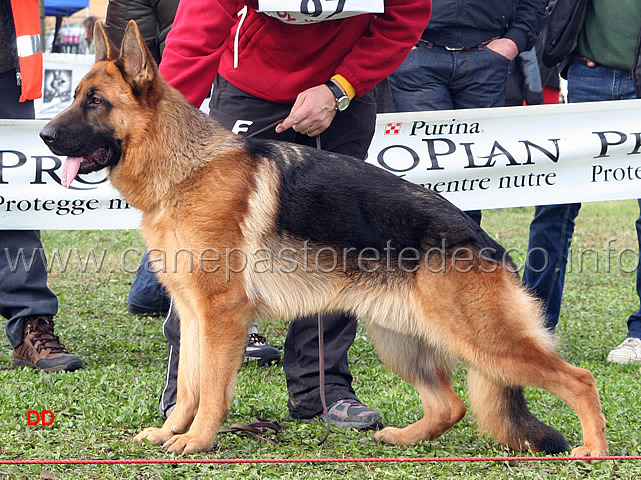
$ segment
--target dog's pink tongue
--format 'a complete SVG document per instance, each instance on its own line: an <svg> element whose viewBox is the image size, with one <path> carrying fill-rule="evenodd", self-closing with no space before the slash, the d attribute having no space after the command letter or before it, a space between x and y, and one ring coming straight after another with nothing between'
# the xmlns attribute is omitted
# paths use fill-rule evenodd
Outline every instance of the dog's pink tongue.
<svg viewBox="0 0 641 480"><path fill-rule="evenodd" d="M61 178L62 184L65 188L69 188L72 182L76 176L79 170L82 159L82 157L67 157L63 165L62 169Z"/></svg>

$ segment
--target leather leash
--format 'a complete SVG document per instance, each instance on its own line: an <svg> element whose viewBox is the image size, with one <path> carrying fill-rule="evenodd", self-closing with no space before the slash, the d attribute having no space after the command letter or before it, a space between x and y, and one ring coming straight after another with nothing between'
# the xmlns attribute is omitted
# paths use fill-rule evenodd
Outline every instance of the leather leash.
<svg viewBox="0 0 641 480"><path fill-rule="evenodd" d="M224 429L219 429L217 433L247 434L259 440L265 441L272 444L278 444L275 440L262 436L268 431L275 434L282 433L283 427L278 422L256 417L253 420L250 424L241 424L235 423L230 426L230 428Z"/></svg>

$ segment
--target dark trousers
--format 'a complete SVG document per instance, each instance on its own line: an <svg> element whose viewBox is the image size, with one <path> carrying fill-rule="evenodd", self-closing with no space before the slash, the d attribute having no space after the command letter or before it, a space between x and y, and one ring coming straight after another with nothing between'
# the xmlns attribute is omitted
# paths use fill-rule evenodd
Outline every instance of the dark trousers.
<svg viewBox="0 0 641 480"><path fill-rule="evenodd" d="M284 347L283 367L285 371L289 396L288 406L291 418L311 418L323 411L319 391L318 338L317 315L294 319L289 328ZM292 105L270 102L253 96L235 87L219 76L215 83L210 105L210 115L229 129L246 136L288 116ZM321 149L365 159L375 129L376 113L376 96L374 92L369 92L362 97L354 100L346 111L338 113L329 128L320 135ZM356 318L342 313L323 316L324 338L326 399L328 404L344 398L356 398L349 369L347 352L354 340L356 332ZM175 402L176 384L179 350L179 318L172 309L164 325L164 331L169 343L169 362L166 386L160 401L160 408L163 415ZM274 132L275 125L255 137L271 139L312 146L316 146L316 139L289 130L280 134Z"/></svg>
<svg viewBox="0 0 641 480"><path fill-rule="evenodd" d="M5 331L10 343L14 349L23 342L24 321L25 317L36 315L56 315L58 308L58 301L56 296L47 286L47 275L39 232L31 230L0 230L0 314L8 320L5 324Z"/></svg>
<svg viewBox="0 0 641 480"><path fill-rule="evenodd" d="M31 230L0 230L0 315L9 320L5 324L5 331L13 349L21 344L23 339L23 318L32 315L56 315L58 308L57 296L47 287L47 272L41 251L40 232ZM31 119L35 118L33 101L19 102L20 88L16 83L16 70L0 73L0 119Z"/></svg>

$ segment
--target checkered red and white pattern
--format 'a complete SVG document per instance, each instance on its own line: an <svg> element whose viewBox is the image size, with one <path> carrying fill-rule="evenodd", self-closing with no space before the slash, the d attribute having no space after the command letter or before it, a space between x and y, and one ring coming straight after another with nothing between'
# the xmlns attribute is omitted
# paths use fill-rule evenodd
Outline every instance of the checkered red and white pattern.
<svg viewBox="0 0 641 480"><path fill-rule="evenodd" d="M402 122L396 122L394 123L388 123L385 128L384 135L399 135L400 133Z"/></svg>

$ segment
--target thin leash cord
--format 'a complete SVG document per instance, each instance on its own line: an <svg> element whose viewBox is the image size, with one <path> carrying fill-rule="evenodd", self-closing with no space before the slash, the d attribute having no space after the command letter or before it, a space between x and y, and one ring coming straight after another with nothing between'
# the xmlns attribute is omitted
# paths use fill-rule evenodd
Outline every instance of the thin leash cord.
<svg viewBox="0 0 641 480"><path fill-rule="evenodd" d="M260 134L276 126L284 120L284 118L276 121L258 130L247 135L246 134L246 138L249 138Z"/></svg>
<svg viewBox="0 0 641 480"><path fill-rule="evenodd" d="M319 362L319 389L321 402L323 409L324 419L327 425L327 429L325 435L316 445L321 446L327 439L331 431L331 427L330 420L327 414L327 409L325 387L325 377L324 346L324 332L322 316L318 313L318 328ZM252 137L264 132L274 127L283 121L285 119L280 119L246 136L248 137ZM316 135L315 137L316 144L316 148L320 150L321 146L320 135Z"/></svg>
<svg viewBox="0 0 641 480"><path fill-rule="evenodd" d="M256 136L276 126L284 120L284 118L276 121L250 134L246 135L246 138L248 138ZM320 135L317 135L314 137L316 141L316 147L317 149L321 149L321 144Z"/></svg>
<svg viewBox="0 0 641 480"><path fill-rule="evenodd" d="M324 336L323 319L320 313L317 314L319 354L319 380L320 396L323 409L324 419L327 426L326 432L324 436L317 444L317 446L321 446L328 438L331 430L331 425L327 410L325 387L324 356Z"/></svg>

